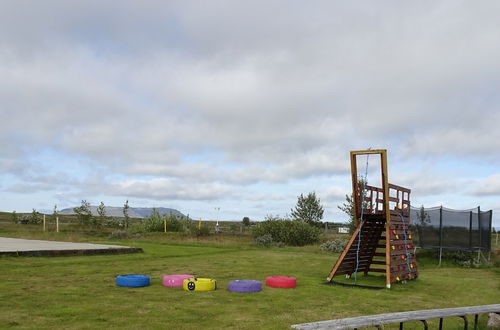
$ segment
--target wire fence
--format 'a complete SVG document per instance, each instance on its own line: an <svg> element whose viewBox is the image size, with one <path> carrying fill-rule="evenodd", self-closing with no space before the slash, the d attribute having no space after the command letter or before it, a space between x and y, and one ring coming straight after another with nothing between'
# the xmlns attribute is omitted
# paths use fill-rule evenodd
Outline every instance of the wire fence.
<svg viewBox="0 0 500 330"><path fill-rule="evenodd" d="M455 210L447 208L441 207L426 208L422 207L418 208L411 208L411 222L415 229L416 236L414 240L419 247L424 248L436 248L457 250L482 251L491 251L492 219L492 210L486 211L481 211L479 207L467 210Z"/></svg>

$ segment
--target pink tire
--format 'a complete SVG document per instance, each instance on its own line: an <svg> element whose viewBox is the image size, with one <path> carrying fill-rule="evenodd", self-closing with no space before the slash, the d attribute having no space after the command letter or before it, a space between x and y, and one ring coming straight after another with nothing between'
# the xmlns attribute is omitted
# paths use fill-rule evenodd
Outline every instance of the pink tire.
<svg viewBox="0 0 500 330"><path fill-rule="evenodd" d="M185 279L193 278L196 276L192 275L167 275L163 277L163 286L168 287L182 287L184 278Z"/></svg>

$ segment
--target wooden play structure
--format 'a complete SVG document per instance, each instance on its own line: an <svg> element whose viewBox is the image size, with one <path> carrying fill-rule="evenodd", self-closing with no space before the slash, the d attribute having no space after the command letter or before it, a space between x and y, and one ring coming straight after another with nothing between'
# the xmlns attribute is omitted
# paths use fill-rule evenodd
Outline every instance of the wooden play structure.
<svg viewBox="0 0 500 330"><path fill-rule="evenodd" d="M390 288L392 282L403 282L417 278L418 272L410 224L410 189L388 183L387 152L384 148L378 150L368 150L354 151L350 152L354 210L355 208L355 223L357 227L327 278L328 282L334 282L333 277L341 275L351 276L361 272L365 274L372 273L384 273L386 278L386 287ZM381 173L381 187L377 187L367 184L368 158L372 155L380 155ZM365 177L358 177L357 156L366 155L367 159Z"/></svg>

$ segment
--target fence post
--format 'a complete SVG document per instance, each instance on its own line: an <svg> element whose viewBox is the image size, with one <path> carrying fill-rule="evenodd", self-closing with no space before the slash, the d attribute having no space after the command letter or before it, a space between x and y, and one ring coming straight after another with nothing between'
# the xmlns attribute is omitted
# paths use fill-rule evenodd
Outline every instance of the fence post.
<svg viewBox="0 0 500 330"><path fill-rule="evenodd" d="M166 234L167 230L167 222L165 218L164 220L164 231Z"/></svg>
<svg viewBox="0 0 500 330"><path fill-rule="evenodd" d="M477 209L478 213L478 221L479 239L479 248L481 251L483 244L482 239L482 235L481 218L481 214L480 207L479 205Z"/></svg>
<svg viewBox="0 0 500 330"><path fill-rule="evenodd" d="M45 233L46 229L46 217L44 213L43 218L43 230Z"/></svg>
<svg viewBox="0 0 500 330"><path fill-rule="evenodd" d="M474 212L470 211L470 216L469 233L469 250L472 251L472 225L473 213Z"/></svg>
<svg viewBox="0 0 500 330"><path fill-rule="evenodd" d="M489 213L489 228L488 226L490 234L490 236L489 234L490 238L488 241L488 251L491 251L491 235L492 229L491 231L492 227L492 210L490 210ZM497 234L497 242L498 240L498 232Z"/></svg>
<svg viewBox="0 0 500 330"><path fill-rule="evenodd" d="M56 217L56 232L59 233L59 224L58 217Z"/></svg>
<svg viewBox="0 0 500 330"><path fill-rule="evenodd" d="M441 266L442 254L442 210L443 208L441 204L440 210L440 214L439 227L440 225L439 234L439 266Z"/></svg>

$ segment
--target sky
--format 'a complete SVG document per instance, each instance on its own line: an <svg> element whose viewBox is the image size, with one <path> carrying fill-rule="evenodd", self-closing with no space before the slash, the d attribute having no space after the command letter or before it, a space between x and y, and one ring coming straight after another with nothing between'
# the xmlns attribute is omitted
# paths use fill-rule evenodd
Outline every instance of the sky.
<svg viewBox="0 0 500 330"><path fill-rule="evenodd" d="M349 150L388 149L389 181L412 189L411 204L466 209L480 206L482 210L493 210L494 226L500 225L500 2L496 1L226 1L213 0L203 1L31 1L5 0L0 2L0 210L21 212L78 206L83 199L97 205L122 206L127 199L132 207L172 207L195 218L229 220L262 220L268 215L287 216L300 195L314 191L321 200L327 221L343 221L348 218L337 208L351 191ZM378 179L376 162L369 160L368 184Z"/></svg>

